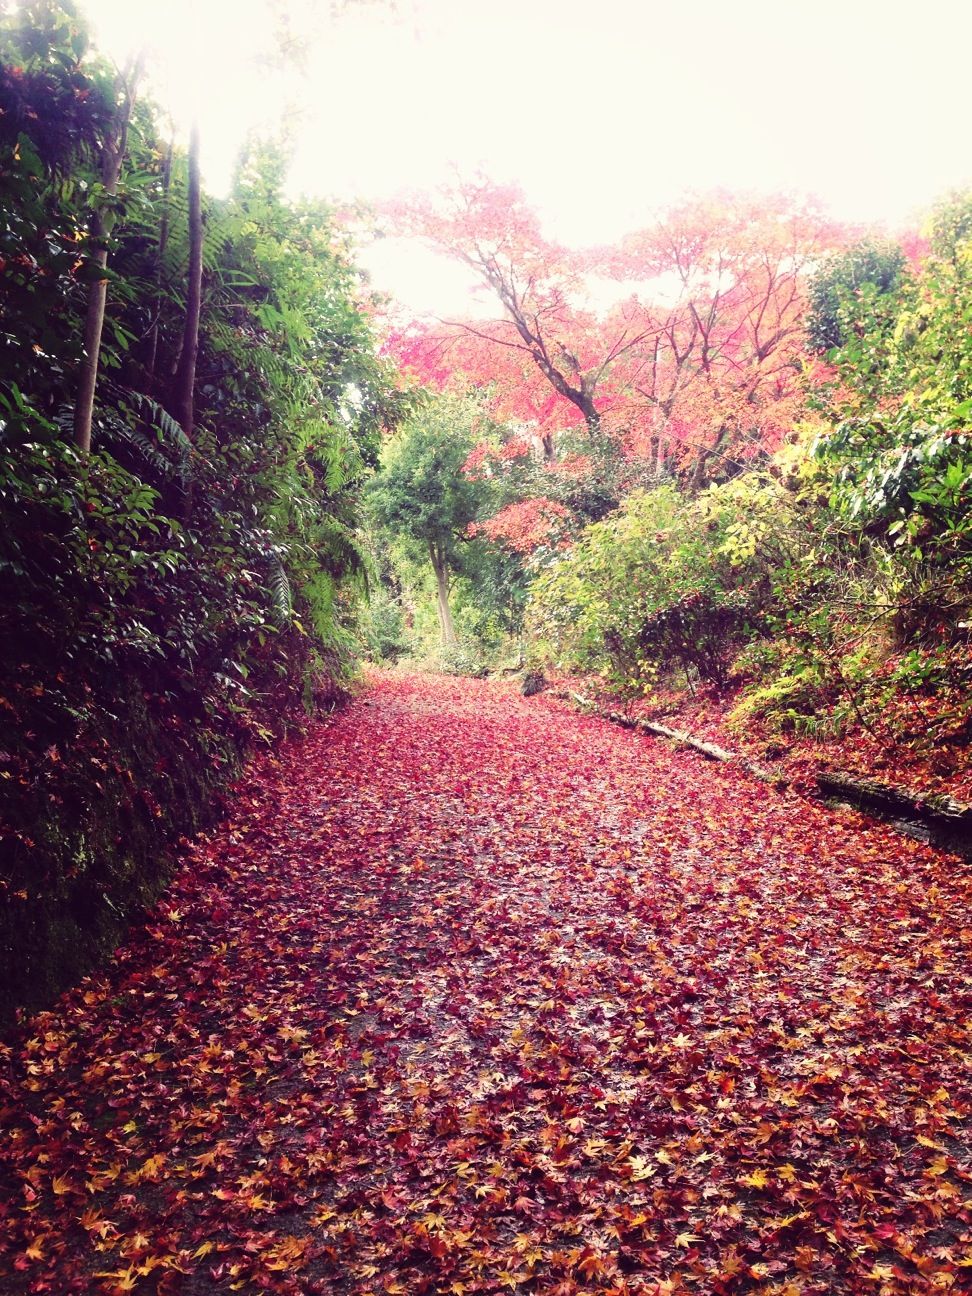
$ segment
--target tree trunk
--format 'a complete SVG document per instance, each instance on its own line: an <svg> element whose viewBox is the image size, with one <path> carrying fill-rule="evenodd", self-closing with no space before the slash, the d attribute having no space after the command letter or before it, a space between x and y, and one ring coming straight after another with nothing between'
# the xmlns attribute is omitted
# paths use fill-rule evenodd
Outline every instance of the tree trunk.
<svg viewBox="0 0 972 1296"><path fill-rule="evenodd" d="M89 284L84 331L84 351L73 421L75 443L83 456L90 454L93 411L107 294L107 279L100 276ZM116 115L104 147L101 170L101 183L106 196L115 197L127 146L127 137L138 83L142 70L142 62L141 57L116 79ZM107 243L115 217L109 209L95 211L91 220L89 237L95 249L89 263L103 271L107 264Z"/></svg>
<svg viewBox="0 0 972 1296"><path fill-rule="evenodd" d="M190 136L188 163L189 264L185 318L181 350L174 385L174 413L188 439L192 438L194 427L194 389L201 307L203 224L202 219L199 156L199 127L194 123Z"/></svg>
<svg viewBox="0 0 972 1296"><path fill-rule="evenodd" d="M149 348L146 363L146 386L148 394L154 397L156 393L156 374L160 321L162 306L162 289L164 274L164 258L168 240L169 222L169 202L171 183L171 174L174 145L171 138L162 168L162 209L156 260L156 293L155 318L149 335Z"/></svg>
<svg viewBox="0 0 972 1296"><path fill-rule="evenodd" d="M454 647L457 642L448 599L449 587L449 572L444 552L440 546L430 543L429 554L435 574L437 587L437 608L440 626L442 646L446 648Z"/></svg>
<svg viewBox="0 0 972 1296"><path fill-rule="evenodd" d="M706 488L709 483L708 469L710 460L721 453L721 448L728 434L728 429L724 424L719 427L714 444L709 447L701 448L693 470L689 484L689 494L696 495Z"/></svg>

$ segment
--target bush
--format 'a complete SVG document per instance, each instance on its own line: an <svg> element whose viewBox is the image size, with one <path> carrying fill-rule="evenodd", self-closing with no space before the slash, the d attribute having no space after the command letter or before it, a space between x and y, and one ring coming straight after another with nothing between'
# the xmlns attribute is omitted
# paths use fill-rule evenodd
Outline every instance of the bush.
<svg viewBox="0 0 972 1296"><path fill-rule="evenodd" d="M477 678L485 678L490 670L479 645L473 641L462 640L455 645L440 648L432 660L433 668L444 674Z"/></svg>
<svg viewBox="0 0 972 1296"><path fill-rule="evenodd" d="M0 840L0 1015L19 1003L38 1004L104 951L162 884L177 839L219 812L214 792L253 741L265 741L316 704L333 705L350 652L355 596L365 561L358 542L357 492L375 458L379 432L399 411L357 297L361 283L326 209L284 202L279 158L256 146L241 164L232 196L222 202L205 198L205 289L199 329L191 440L174 375L185 349L189 244L186 159L167 152L150 103L136 104L113 215L107 276L97 258L101 163L116 99L112 68L91 57L73 4L17 7L0 18L0 91L15 107L0 123L0 583L0 716L0 810L8 829ZM108 278L90 454L76 451L71 436L89 283Z"/></svg>
<svg viewBox="0 0 972 1296"><path fill-rule="evenodd" d="M385 585L379 583L371 591L366 604L360 613L359 632L368 658L376 663L395 662L409 650L406 640L404 618L400 604Z"/></svg>
<svg viewBox="0 0 972 1296"><path fill-rule="evenodd" d="M681 672L685 679L724 684L732 657L741 643L759 632L771 603L773 567L766 537L779 534L779 505L773 509L778 523L773 530L755 506L756 485L742 501L713 488L698 498L684 498L671 486L631 496L617 513L587 529L573 549L550 564L535 581L530 612L532 634L545 645L548 655L569 668L600 671L620 690L635 694L650 690L658 676ZM760 505L765 512L779 490L759 483Z"/></svg>

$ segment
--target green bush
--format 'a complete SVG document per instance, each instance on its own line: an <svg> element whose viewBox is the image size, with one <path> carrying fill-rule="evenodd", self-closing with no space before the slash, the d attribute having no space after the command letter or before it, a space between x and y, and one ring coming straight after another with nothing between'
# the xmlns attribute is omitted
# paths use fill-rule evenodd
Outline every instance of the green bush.
<svg viewBox="0 0 972 1296"><path fill-rule="evenodd" d="M107 302L89 455L75 449L72 437L88 284L106 277L96 258L100 163L115 100L112 69L88 55L86 37L72 6L44 3L19 7L0 19L0 95L0 175L0 616L0 816L9 827L0 842L0 1016L19 1003L38 1004L102 952L161 886L177 839L219 811L215 792L252 742L267 740L307 708L333 704L353 646L354 609L366 562L358 541L358 494L376 459L380 431L399 410L358 300L360 278L326 209L282 200L283 171L273 149L252 147L225 202L205 199L204 289L190 438L173 383L186 327L189 247L186 158L176 153L171 165L150 104L137 105L130 127L109 251Z"/></svg>
<svg viewBox="0 0 972 1296"><path fill-rule="evenodd" d="M406 639L404 618L401 606L384 584L378 583L372 589L367 601L359 614L359 633L368 658L375 663L394 662L408 652L408 644Z"/></svg>
<svg viewBox="0 0 972 1296"><path fill-rule="evenodd" d="M440 648L434 660L436 667L443 673L451 675L484 678L490 671L480 645L474 641L461 640L454 645Z"/></svg>
<svg viewBox="0 0 972 1296"><path fill-rule="evenodd" d="M534 582L530 614L531 631L553 659L570 668L601 671L617 688L629 693L649 692L659 674L723 685L740 643L759 633L772 601L773 554L769 550L769 536L779 536L779 489L759 479L742 499L716 487L693 499L682 496L672 485L631 496L617 513L587 529L573 549L552 561ZM774 528L761 513L771 509L778 523Z"/></svg>

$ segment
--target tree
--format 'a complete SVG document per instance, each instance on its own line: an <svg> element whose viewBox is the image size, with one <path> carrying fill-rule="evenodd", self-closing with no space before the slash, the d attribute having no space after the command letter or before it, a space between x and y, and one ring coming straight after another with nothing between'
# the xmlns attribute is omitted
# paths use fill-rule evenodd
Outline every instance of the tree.
<svg viewBox="0 0 972 1296"><path fill-rule="evenodd" d="M434 574L442 646L451 647L457 642L448 598L452 574L461 567L461 547L471 524L475 521L483 491L482 484L465 475L463 468L481 432L483 416L479 403L469 398L442 396L432 398L405 422L386 449L381 472L373 479L367 498L376 523L390 531L405 534L428 555Z"/></svg>
<svg viewBox="0 0 972 1296"><path fill-rule="evenodd" d="M387 212L397 232L417 236L466 265L495 297L503 316L485 327L459 320L454 328L487 342L492 353L506 348L535 367L555 394L579 412L592 436L601 429L600 391L611 370L651 335L656 324L634 301L603 316L594 305L587 279L589 259L543 237L536 215L528 207L518 186L501 186L482 179L457 185L438 205L424 198L392 205ZM552 458L552 442L546 442L545 453Z"/></svg>
<svg viewBox="0 0 972 1296"><path fill-rule="evenodd" d="M716 460L737 471L740 461L773 448L793 416L798 399L807 274L819 257L839 240L839 232L812 207L783 199L754 199L721 193L686 201L616 247L573 252L545 240L518 190L482 182L458 186L441 206L422 199L395 206L392 215L399 230L416 234L469 267L494 294L503 316L488 322L461 320L403 330L392 342L405 362L426 382L448 386L451 373L489 388L493 413L529 424L552 462L557 435L581 418L593 443L613 442L623 457L651 460L656 476L681 473L698 489L705 483Z"/></svg>
<svg viewBox="0 0 972 1296"><path fill-rule="evenodd" d="M90 452L92 419L107 295L107 278L104 273L107 265L108 241L115 219L115 202L127 145L129 128L142 67L140 58L118 75L115 86L115 114L109 125L102 149L100 184L89 226L89 245L92 250L88 258L93 276L89 284L84 333L84 354L74 415L74 439L82 454Z"/></svg>
<svg viewBox="0 0 972 1296"><path fill-rule="evenodd" d="M194 124L190 133L188 160L188 219L189 257L185 315L178 365L174 379L174 410L185 436L191 440L194 428L194 392L202 301L203 223L201 200L200 161L200 141L198 125Z"/></svg>
<svg viewBox="0 0 972 1296"><path fill-rule="evenodd" d="M507 321L500 320L476 323L412 321L388 335L387 345L402 371L421 385L437 391L477 389L486 395L491 415L496 421L519 427L545 461L552 464L557 458L556 440L568 427L586 427L582 412L559 396L524 349L510 343L511 327Z"/></svg>
<svg viewBox="0 0 972 1296"><path fill-rule="evenodd" d="M839 238L839 231L812 206L780 197L756 198L719 192L687 200L669 210L661 221L629 237L606 260L607 269L624 281L648 280L657 298L667 295L667 309L659 312L659 328L650 346L650 362L633 375L626 398L635 404L643 400L651 413L650 436L659 465L685 471L693 488L704 486L714 457L736 470L753 455L772 451L792 421L799 398L799 379L808 274L822 254ZM630 417L631 428L646 428L645 418Z"/></svg>

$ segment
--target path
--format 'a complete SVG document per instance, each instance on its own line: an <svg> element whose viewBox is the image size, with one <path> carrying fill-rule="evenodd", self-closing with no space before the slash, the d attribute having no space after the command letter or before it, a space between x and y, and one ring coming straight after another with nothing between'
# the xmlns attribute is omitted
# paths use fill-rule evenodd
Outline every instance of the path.
<svg viewBox="0 0 972 1296"><path fill-rule="evenodd" d="M972 1290L969 1020L972 1003L972 881L968 866L891 833L801 802L541 697L525 701L496 684L386 676L349 709L258 767L240 794L234 820L197 847L159 911L107 969L36 1019L0 1069L0 1292L202 1293L654 1293L912 1293Z"/></svg>

